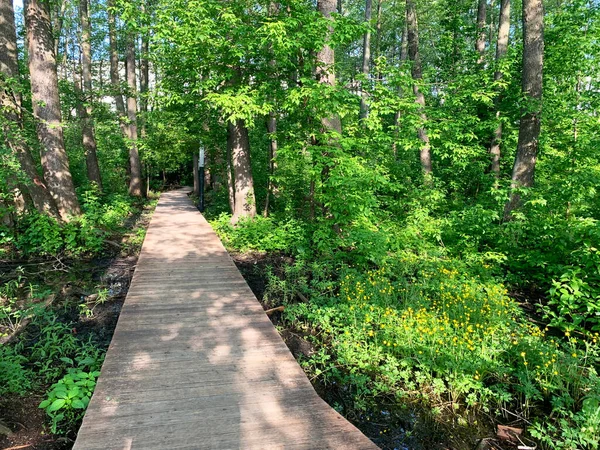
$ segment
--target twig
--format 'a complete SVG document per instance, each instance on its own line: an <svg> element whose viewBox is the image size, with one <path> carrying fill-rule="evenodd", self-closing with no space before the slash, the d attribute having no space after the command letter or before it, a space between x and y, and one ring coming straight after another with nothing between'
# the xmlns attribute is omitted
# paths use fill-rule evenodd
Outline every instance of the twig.
<svg viewBox="0 0 600 450"><path fill-rule="evenodd" d="M265 311L265 312L267 315L271 315L276 312L283 312L285 308L284 306L279 306Z"/></svg>
<svg viewBox="0 0 600 450"><path fill-rule="evenodd" d="M531 425L532 423L520 415L516 413L514 413L502 407L502 410L511 415L518 418L518 419L522 420L528 424Z"/></svg>
<svg viewBox="0 0 600 450"><path fill-rule="evenodd" d="M5 449L6 450L15 450L22 449L26 448L31 447L34 445L32 444L24 444L26 445L22 445L10 447Z"/></svg>
<svg viewBox="0 0 600 450"><path fill-rule="evenodd" d="M30 315L21 320L21 321L10 335L0 338L0 345L8 344L14 340L26 327L32 319L33 315ZM54 293L48 297L48 299L43 303L43 308L46 308L51 305L55 298Z"/></svg>
<svg viewBox="0 0 600 450"><path fill-rule="evenodd" d="M296 290L296 294L303 302L308 303L309 303L309 300L301 293L297 291Z"/></svg>

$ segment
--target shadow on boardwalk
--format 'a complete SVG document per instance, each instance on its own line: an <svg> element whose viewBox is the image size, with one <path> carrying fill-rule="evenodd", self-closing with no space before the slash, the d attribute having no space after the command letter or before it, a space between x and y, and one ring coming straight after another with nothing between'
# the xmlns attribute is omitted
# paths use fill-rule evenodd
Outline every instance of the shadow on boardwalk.
<svg viewBox="0 0 600 450"><path fill-rule="evenodd" d="M127 298L108 352L96 390L85 417L74 448L78 450L109 449L263 449L271 448L318 449L363 449L377 448L365 436L318 397L304 373L283 342L210 226L191 204L183 190L163 194L149 228Z"/></svg>

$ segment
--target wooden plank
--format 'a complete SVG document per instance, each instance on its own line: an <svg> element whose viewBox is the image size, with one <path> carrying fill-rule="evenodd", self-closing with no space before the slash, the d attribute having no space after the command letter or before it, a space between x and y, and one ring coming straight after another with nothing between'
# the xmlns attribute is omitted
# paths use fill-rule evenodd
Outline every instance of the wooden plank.
<svg viewBox="0 0 600 450"><path fill-rule="evenodd" d="M362 433L319 398L304 373L283 342L212 229L190 202L184 190L167 192L162 195L146 236L130 288L100 375L99 380L74 446L74 450L189 449L372 449L377 448Z"/></svg>

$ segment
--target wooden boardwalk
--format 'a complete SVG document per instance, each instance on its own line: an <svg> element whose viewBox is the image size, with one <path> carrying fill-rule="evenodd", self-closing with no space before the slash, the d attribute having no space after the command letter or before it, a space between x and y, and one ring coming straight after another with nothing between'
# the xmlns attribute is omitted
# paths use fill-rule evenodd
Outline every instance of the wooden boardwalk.
<svg viewBox="0 0 600 450"><path fill-rule="evenodd" d="M193 449L372 449L378 448L358 430L318 397L306 376L289 351L210 226L189 200L184 190L163 193L150 224L134 276L97 384L74 446L74 450Z"/></svg>

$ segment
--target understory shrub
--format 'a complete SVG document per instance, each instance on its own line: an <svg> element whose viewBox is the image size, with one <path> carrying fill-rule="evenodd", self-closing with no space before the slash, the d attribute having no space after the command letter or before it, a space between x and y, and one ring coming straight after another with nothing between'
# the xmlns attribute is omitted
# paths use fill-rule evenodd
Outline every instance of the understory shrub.
<svg viewBox="0 0 600 450"><path fill-rule="evenodd" d="M235 226L230 224L231 215L224 213L211 221L211 225L219 235L226 247L243 251L282 252L292 253L306 245L305 231L301 223L293 219L278 220L270 217L257 217L253 219L243 218Z"/></svg>
<svg viewBox="0 0 600 450"><path fill-rule="evenodd" d="M80 195L83 214L66 223L60 223L55 219L32 211L24 215L18 222L14 242L17 249L26 255L51 256L62 254L74 256L85 254L96 254L102 250L106 238L123 226L124 221L134 210L134 200L123 195L114 194L101 197L93 190L85 190Z"/></svg>
<svg viewBox="0 0 600 450"><path fill-rule="evenodd" d="M488 275L471 275L464 263L452 259L432 258L404 253L382 268L365 272L347 268L340 273L339 293L334 296L317 296L309 303L300 303L287 308L284 315L294 328L311 330L320 350L305 362L308 371L325 382L345 386L352 394L349 409L365 410L382 398L417 398L435 410L443 404L453 412L467 416L470 410L499 415L504 407L534 422L530 433L543 442L553 442L556 448L597 448L600 436L598 425L600 386L596 369L600 361L597 333L574 335L567 333L564 339L549 335L549 330L529 322L501 284Z"/></svg>

